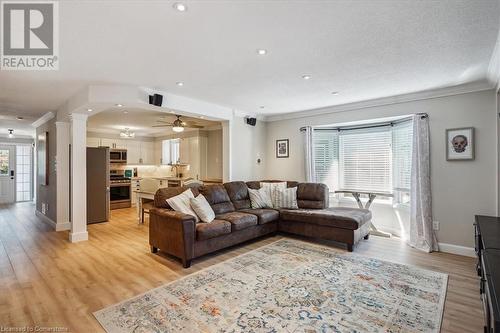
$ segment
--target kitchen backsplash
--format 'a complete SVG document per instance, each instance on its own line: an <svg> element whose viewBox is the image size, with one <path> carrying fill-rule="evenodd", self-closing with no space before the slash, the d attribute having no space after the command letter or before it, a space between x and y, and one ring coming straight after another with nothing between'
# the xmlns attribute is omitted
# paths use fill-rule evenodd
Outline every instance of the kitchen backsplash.
<svg viewBox="0 0 500 333"><path fill-rule="evenodd" d="M138 177L173 177L175 172L176 171L172 171L172 167L168 166L135 166L137 169L137 173Z"/></svg>

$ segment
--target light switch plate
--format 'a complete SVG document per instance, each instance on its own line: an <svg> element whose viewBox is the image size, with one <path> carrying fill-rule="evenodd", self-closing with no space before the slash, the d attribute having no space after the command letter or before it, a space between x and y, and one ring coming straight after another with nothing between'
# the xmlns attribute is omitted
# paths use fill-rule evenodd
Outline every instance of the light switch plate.
<svg viewBox="0 0 500 333"><path fill-rule="evenodd" d="M433 221L433 230L439 230L440 226L440 222L438 221Z"/></svg>

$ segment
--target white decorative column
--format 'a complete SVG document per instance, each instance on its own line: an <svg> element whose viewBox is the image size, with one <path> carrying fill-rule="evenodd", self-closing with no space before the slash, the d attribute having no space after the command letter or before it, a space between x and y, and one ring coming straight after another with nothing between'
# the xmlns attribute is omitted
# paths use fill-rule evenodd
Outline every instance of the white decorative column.
<svg viewBox="0 0 500 333"><path fill-rule="evenodd" d="M87 187L86 166L86 142L87 120L88 116L84 114L73 113L70 117L71 121L71 209L71 231L69 237L70 242L75 242L88 240L87 225L87 195L86 191Z"/></svg>
<svg viewBox="0 0 500 333"><path fill-rule="evenodd" d="M69 147L70 147L71 129L69 122L58 121L55 123L56 127L56 134L57 138L56 147L56 181L57 187L56 192L57 204L56 231L69 230L71 229L70 217L69 215L70 197L68 193L70 189L70 172L69 168L70 164Z"/></svg>
<svg viewBox="0 0 500 333"><path fill-rule="evenodd" d="M231 121L222 121L222 138L223 152L222 150L223 158L223 181L226 182L232 180L231 157Z"/></svg>

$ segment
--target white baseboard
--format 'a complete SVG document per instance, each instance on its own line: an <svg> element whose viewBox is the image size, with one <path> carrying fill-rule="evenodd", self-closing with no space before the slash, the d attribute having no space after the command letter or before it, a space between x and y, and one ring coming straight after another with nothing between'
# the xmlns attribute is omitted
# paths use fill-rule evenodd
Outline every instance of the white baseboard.
<svg viewBox="0 0 500 333"><path fill-rule="evenodd" d="M88 240L88 232L84 231L86 232L79 232L75 233L71 232L69 234L69 238L70 242L75 243L75 242L86 241Z"/></svg>
<svg viewBox="0 0 500 333"><path fill-rule="evenodd" d="M41 219L44 222L52 226L52 228L56 229L56 222L51 219L37 210L35 210L35 215Z"/></svg>
<svg viewBox="0 0 500 333"><path fill-rule="evenodd" d="M438 243L440 252L442 252L460 255L470 257L476 257L475 249L473 248L456 245L445 243Z"/></svg>
<svg viewBox="0 0 500 333"><path fill-rule="evenodd" d="M56 223L56 227L55 230L57 231L61 231L70 230L71 228L71 223L69 222L66 222L62 223Z"/></svg>
<svg viewBox="0 0 500 333"><path fill-rule="evenodd" d="M61 231L70 230L71 228L71 222L57 223L39 211L35 209L35 215L41 219L43 221L48 224L56 231Z"/></svg>

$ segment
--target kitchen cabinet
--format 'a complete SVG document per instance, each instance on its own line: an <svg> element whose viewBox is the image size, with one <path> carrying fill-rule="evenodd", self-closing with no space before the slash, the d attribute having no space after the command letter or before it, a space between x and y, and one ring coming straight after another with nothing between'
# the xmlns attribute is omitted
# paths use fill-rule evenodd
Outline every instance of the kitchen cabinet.
<svg viewBox="0 0 500 333"><path fill-rule="evenodd" d="M140 148L141 142L137 141L129 141L126 143L127 155L127 164L141 164L140 161L141 157L140 152Z"/></svg>
<svg viewBox="0 0 500 333"><path fill-rule="evenodd" d="M87 147L97 147L101 146L101 139L99 138L90 137L88 138L87 139Z"/></svg>
<svg viewBox="0 0 500 333"><path fill-rule="evenodd" d="M202 136L194 136L196 137L182 138L180 144L180 159L181 163L189 165L189 169L186 175L195 179L201 179L206 178L207 172L206 173L207 145L207 138Z"/></svg>
<svg viewBox="0 0 500 333"><path fill-rule="evenodd" d="M163 162L162 153L163 155L162 148L162 140L159 140L154 142L154 163L152 164L161 165L165 164Z"/></svg>
<svg viewBox="0 0 500 333"><path fill-rule="evenodd" d="M160 159L156 160L155 145L156 143L152 141L142 141L130 139L115 139L103 138L87 137L87 147L96 147L103 146L108 147L111 149L127 149L127 163L134 165L160 165ZM160 148L161 146L161 140L160 142Z"/></svg>
<svg viewBox="0 0 500 333"><path fill-rule="evenodd" d="M108 147L112 149L127 149L127 140L115 139L101 138L101 146Z"/></svg>
<svg viewBox="0 0 500 333"><path fill-rule="evenodd" d="M159 162L155 161L155 142L150 142L142 141L144 142L140 142L140 162L141 164L152 165L159 164Z"/></svg>

